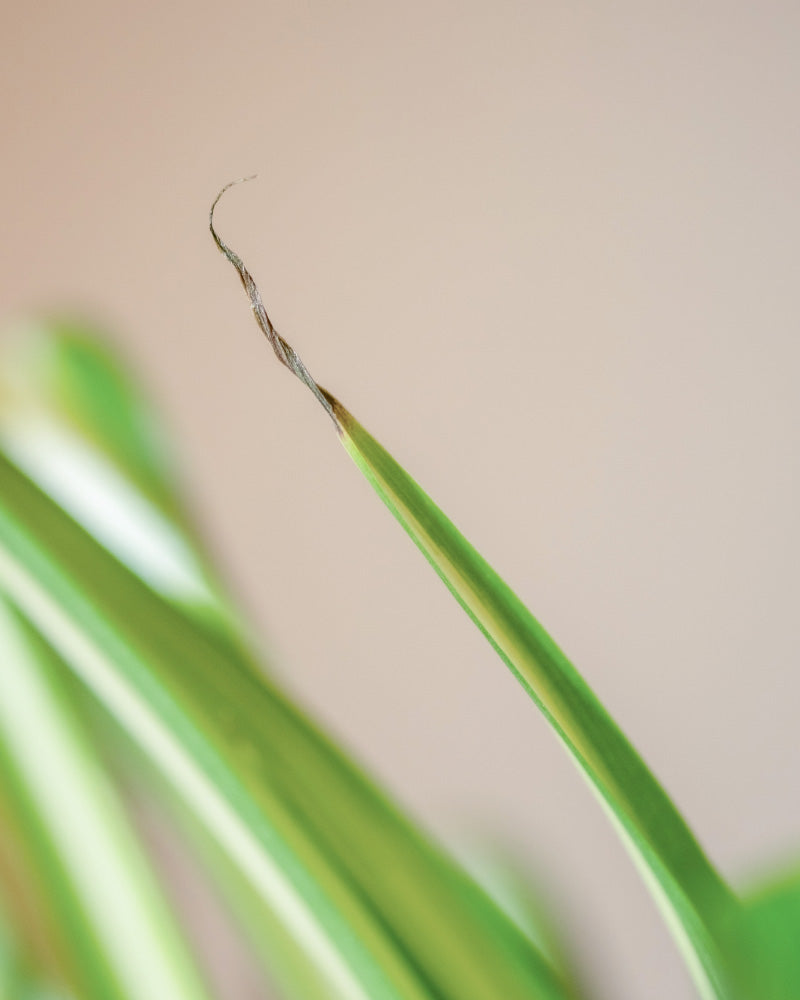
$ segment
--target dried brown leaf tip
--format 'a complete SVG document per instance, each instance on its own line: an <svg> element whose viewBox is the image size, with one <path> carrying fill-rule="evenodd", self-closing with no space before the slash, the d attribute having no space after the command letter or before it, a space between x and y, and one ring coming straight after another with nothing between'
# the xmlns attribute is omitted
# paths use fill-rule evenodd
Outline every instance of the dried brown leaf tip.
<svg viewBox="0 0 800 1000"><path fill-rule="evenodd" d="M279 361L303 382L318 400L332 420L338 432L342 432L342 423L340 419L343 409L335 398L315 381L299 356L275 328L265 308L257 285L241 259L219 236L214 226L214 212L222 197L231 187L255 179L254 175L235 180L225 185L218 194L211 207L209 215L209 226L211 234L219 250L236 269L249 300L256 322L270 344Z"/></svg>

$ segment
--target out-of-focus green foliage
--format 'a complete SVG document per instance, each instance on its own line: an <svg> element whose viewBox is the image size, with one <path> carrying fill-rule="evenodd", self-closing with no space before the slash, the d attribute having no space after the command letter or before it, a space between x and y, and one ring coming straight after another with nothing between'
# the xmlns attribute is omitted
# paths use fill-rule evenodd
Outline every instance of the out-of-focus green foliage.
<svg viewBox="0 0 800 1000"><path fill-rule="evenodd" d="M165 492L153 475L147 495L124 466L133 435L119 433L111 447L103 434L81 435L83 409L61 389L58 373L91 390L90 371L105 385L103 353L69 331L47 335L32 357L59 359L59 365L29 365L26 377L17 370L15 394L8 401L2 440L11 459L0 456L0 586L23 616L142 749L189 812L199 820L269 914L263 926L290 939L302 958L290 964L312 970L322 996L415 998L568 997L572 990L523 932L460 868L422 836L342 753L263 674L217 598L177 502L162 503ZM73 376L80 359L92 359L80 381ZM146 546L148 532L163 543L159 549ZM73 400L64 413L64 396Z"/></svg>
<svg viewBox="0 0 800 1000"><path fill-rule="evenodd" d="M120 910L142 933L121 933L140 962L175 977L175 986L146 989L142 995L192 998L202 991L125 823L103 767L103 743L83 723L87 699L132 739L173 799L213 846L214 866L239 902L250 934L289 996L381 1000L565 1000L578 995L576 980L561 960L416 828L263 672L263 665L211 568L178 492L151 415L117 361L91 337L75 327L50 325L29 334L24 355L5 366L0 413L0 569L2 667L0 725L0 800L9 814L6 892L24 890L40 900L41 921L22 920L18 933L33 946L49 935L58 960L47 965L80 997L137 997L136 983L118 972L132 958L118 942L111 915ZM588 686L543 628L416 483L338 402L324 394L348 452L458 600L526 689L595 789L665 912L703 995L721 1000L785 1000L800 996L800 893L793 877L740 899L708 860L675 806ZM74 809L89 826L83 857ZM58 794L47 795L47 776L59 773Z"/></svg>
<svg viewBox="0 0 800 1000"><path fill-rule="evenodd" d="M31 942L52 974L68 984L77 996L107 1000L150 1000L154 995L199 1000L206 997L130 827L80 721L71 708L64 667L14 608L0 601L0 640L5 668L0 673L0 803L7 818L2 833L7 870L13 866L17 895L10 899L34 934Z"/></svg>

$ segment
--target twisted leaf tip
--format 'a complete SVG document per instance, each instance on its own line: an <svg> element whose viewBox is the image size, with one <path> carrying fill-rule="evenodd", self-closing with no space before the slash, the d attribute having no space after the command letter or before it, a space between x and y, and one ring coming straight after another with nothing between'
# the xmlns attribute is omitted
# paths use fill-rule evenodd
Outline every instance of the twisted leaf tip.
<svg viewBox="0 0 800 1000"><path fill-rule="evenodd" d="M341 415L344 411L336 399L315 381L301 359L290 345L277 331L267 313L257 286L242 260L219 236L214 226L214 212L222 197L231 187L255 179L256 175L232 180L222 188L212 203L209 215L209 226L212 237L219 250L236 269L249 300L256 322L270 344L279 361L304 383L321 404L332 420L338 432L342 432Z"/></svg>

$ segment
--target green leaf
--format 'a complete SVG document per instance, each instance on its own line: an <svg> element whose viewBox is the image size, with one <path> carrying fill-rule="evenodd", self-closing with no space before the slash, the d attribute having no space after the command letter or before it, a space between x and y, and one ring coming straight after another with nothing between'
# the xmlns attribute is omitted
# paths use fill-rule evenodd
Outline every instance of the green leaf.
<svg viewBox="0 0 800 1000"><path fill-rule="evenodd" d="M40 948L56 974L84 1000L148 1000L160 996L183 1000L202 1000L206 994L121 807L77 715L73 712L61 663L14 609L0 601L0 647L4 664L0 674L0 799L6 817L2 837L14 863L14 877L29 919L40 926L32 946Z"/></svg>
<svg viewBox="0 0 800 1000"><path fill-rule="evenodd" d="M13 415L31 427L41 420L76 433L109 459L132 481L140 492L178 519L185 518L185 510L176 485L173 459L166 449L148 402L128 376L126 367L112 350L104 345L105 336L90 326L65 318L46 321L31 321L7 332L14 349L5 351L2 373L2 398L6 417Z"/></svg>
<svg viewBox="0 0 800 1000"><path fill-rule="evenodd" d="M777 875L743 897L743 915L741 921L731 929L730 954L741 995L754 1000L796 1000L800 995L800 867L794 866L791 870Z"/></svg>
<svg viewBox="0 0 800 1000"><path fill-rule="evenodd" d="M553 905L539 878L534 876L528 864L506 845L491 837L464 845L459 854L467 870L529 937L555 968L559 970L565 982L570 983L575 996L580 995L579 980L569 946L563 936L557 907Z"/></svg>
<svg viewBox="0 0 800 1000"><path fill-rule="evenodd" d="M533 699L600 798L656 896L701 989L708 997L729 997L732 988L726 974L725 943L729 925L739 919L739 903L704 854L679 812L576 669L532 614L411 477L329 392L317 383L295 351L276 330L267 313L255 283L240 257L219 237L214 226L214 212L226 186L211 207L210 230L217 247L236 270L250 300L253 316L279 361L307 386L331 419L348 453L455 597Z"/></svg>
<svg viewBox="0 0 800 1000"><path fill-rule="evenodd" d="M46 1000L57 1000L56 992L44 985L44 977L37 975L33 967L26 949L14 934L4 908L0 909L0 996L5 1000ZM57 999L65 1000L64 996Z"/></svg>
<svg viewBox="0 0 800 1000"><path fill-rule="evenodd" d="M522 935L457 868L426 843L301 714L220 636L201 629L179 608L166 602L85 533L6 459L0 459L0 582L34 624L147 753L298 942L340 995L378 997L562 997L567 994L556 974Z"/></svg>
<svg viewBox="0 0 800 1000"><path fill-rule="evenodd" d="M129 372L97 332L69 319L25 323L10 334L0 375L4 389L0 409L0 439L33 479L134 571L185 611L198 611L192 600L210 579L217 593L221 593L174 476L174 467L148 401ZM239 916L270 979L281 984L282 995L324 1000L331 996L324 978L299 950L291 936L196 820L168 793L160 775L130 741L119 740L119 731L102 724L97 732L112 749L116 758L128 762L126 783L136 785L144 780L142 794L159 795L161 808L167 808ZM178 572L164 571L164 549L173 554ZM236 625L228 636L237 647Z"/></svg>
<svg viewBox="0 0 800 1000"><path fill-rule="evenodd" d="M113 351L102 343L96 334L69 320L31 322L11 331L0 371L0 443L17 465L120 560L172 603L177 603L199 623L235 644L244 642L245 628L212 568L174 475L175 464L153 417L149 403Z"/></svg>
<svg viewBox="0 0 800 1000"><path fill-rule="evenodd" d="M261 732L250 753L290 763L293 776L287 791L293 811L301 810L305 829L336 858L336 863L409 951L417 964L417 949L426 956L424 962L441 970L450 955L452 969L435 977L458 983L470 976L477 994L507 981L512 992L519 987L541 996L571 995L558 976L480 890L422 836L276 688L260 679L261 670L233 627L208 633L196 616L186 622L187 603L180 601L170 611L169 644L172 663L161 679L180 667L174 659L211 644L216 650L216 662L208 668L228 675L234 667L253 675L248 682L266 690L259 698L244 693L239 706L232 695L227 713L251 716L250 729ZM26 413L58 413L56 386L69 380L50 362L40 372L36 365L15 363L15 371L25 370L26 409L8 406L0 429L18 461L93 534L98 528L92 512L107 489L107 472L98 462L109 450L97 446L97 435L73 434L69 452L94 456L66 467L54 449L30 447L32 435ZM68 369L82 374L71 379L84 390L71 392L69 414L91 410L82 395L94 393L96 385L123 385L127 410L146 408L130 378L122 375L109 353L70 330L66 345L59 344L62 328L41 326L37 331L38 357L69 359ZM126 483L108 500L128 492L129 502L117 505L119 537L108 548L124 560L127 549L126 538L139 537L153 514L137 503L136 467L118 459ZM150 586L140 591L152 599L153 573L125 560ZM194 532L192 542L198 563L208 564ZM166 611L161 605L158 614L144 611L140 619L148 625ZM464 944L471 940L486 953L480 958ZM151 667L158 673L166 642ZM118 609L131 606L130 597L120 596ZM81 431L71 416L66 426ZM71 346L76 339L81 347L76 355ZM173 485L174 507L181 506ZM280 722L270 722L280 707ZM80 486L70 480L80 474ZM83 501L71 501L78 491ZM63 563L69 570L69 551Z"/></svg>
<svg viewBox="0 0 800 1000"><path fill-rule="evenodd" d="M649 882L677 920L681 942L698 961L693 964L715 996L725 996L722 951L724 928L739 913L735 898L706 857L679 812L574 666L525 606L418 485L384 449L340 404L336 411L345 448L381 498L433 566L438 575L529 694L597 792L637 860L650 875Z"/></svg>

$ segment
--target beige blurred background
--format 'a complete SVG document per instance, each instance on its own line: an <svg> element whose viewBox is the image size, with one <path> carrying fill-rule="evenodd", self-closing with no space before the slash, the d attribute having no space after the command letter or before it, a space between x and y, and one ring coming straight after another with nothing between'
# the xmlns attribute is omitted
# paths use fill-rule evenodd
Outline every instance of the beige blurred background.
<svg viewBox="0 0 800 1000"><path fill-rule="evenodd" d="M208 536L291 686L429 828L457 841L492 832L526 858L558 899L595 997L661 1000L693 996L674 946L605 818L538 714L351 466L314 401L275 363L259 336L235 275L215 251L206 229L208 204L224 181L258 170L261 179L228 195L218 225L260 281L272 317L315 373L409 468L522 595L575 660L664 782L723 871L738 879L800 848L797 634L798 570L798 317L800 313L800 7L795 3L328 3L126 4L91 2L14 5L4 0L2 42L0 304L7 319L44 307L69 307L100 317L148 380L165 413ZM255 996L243 973L216 962L228 999Z"/></svg>

